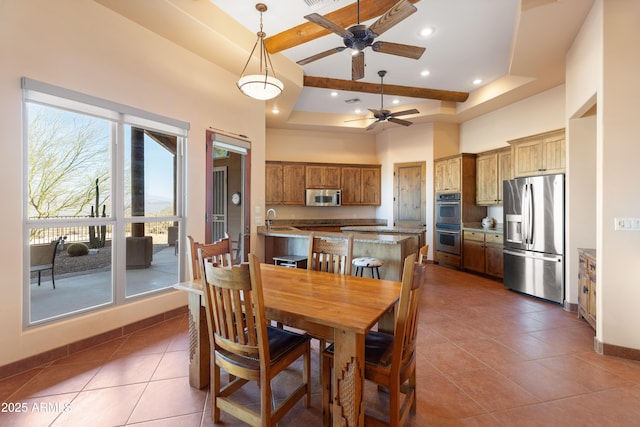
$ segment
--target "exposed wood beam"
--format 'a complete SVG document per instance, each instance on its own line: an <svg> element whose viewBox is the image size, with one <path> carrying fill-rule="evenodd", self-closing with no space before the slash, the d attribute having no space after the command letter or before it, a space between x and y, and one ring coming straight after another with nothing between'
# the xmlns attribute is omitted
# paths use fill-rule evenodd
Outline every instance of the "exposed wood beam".
<svg viewBox="0 0 640 427"><path fill-rule="evenodd" d="M404 86L384 84L384 94L408 97L428 99L453 102L465 102L470 94L466 92L461 92ZM381 84L368 83L350 80L344 80L320 77L308 76L304 76L303 83L305 87L310 87L349 91L379 94L381 91Z"/></svg>
<svg viewBox="0 0 640 427"><path fill-rule="evenodd" d="M330 31L312 22L305 22L273 36L265 38L265 46L269 53L276 53L307 42L328 34L332 34ZM399 0L362 0L360 3L360 21L364 22L382 15L396 4ZM341 27L346 28L357 23L357 4L355 3L324 15L324 17L330 20ZM416 3L421 0L408 0L412 3ZM337 42L340 42L340 38L336 38Z"/></svg>

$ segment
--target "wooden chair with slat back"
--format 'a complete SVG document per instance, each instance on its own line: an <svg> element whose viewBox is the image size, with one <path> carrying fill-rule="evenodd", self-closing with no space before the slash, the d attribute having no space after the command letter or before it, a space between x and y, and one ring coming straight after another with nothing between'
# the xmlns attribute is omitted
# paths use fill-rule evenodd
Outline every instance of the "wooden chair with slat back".
<svg viewBox="0 0 640 427"><path fill-rule="evenodd" d="M427 256L428 256L429 245L425 245L420 248L418 262L420 264L427 264L428 260Z"/></svg>
<svg viewBox="0 0 640 427"><path fill-rule="evenodd" d="M386 422L365 414L365 425L387 425L398 427L405 425L410 412L415 413L416 405L415 389L416 385L416 346L420 293L426 279L427 265L415 263L416 256L412 254L405 259L402 278L402 285L393 335L375 331L369 332L365 338L365 380L368 380L389 391L389 418ZM328 426L330 421L331 383L331 370L333 358L333 346L329 346L323 354L322 391L324 424Z"/></svg>
<svg viewBox="0 0 640 427"><path fill-rule="evenodd" d="M309 247L307 263L307 269L348 275L351 274L352 255L353 247L353 235L349 234L346 238L332 238L318 237L312 232L309 236Z"/></svg>
<svg viewBox="0 0 640 427"><path fill-rule="evenodd" d="M232 265L234 260L231 240L228 234L225 233L225 237L211 244L204 244L195 241L192 236L188 236L191 261L191 277L195 280L201 279L202 265L198 258L198 249L203 249L203 257L206 259L210 259L215 257L215 263L224 266L228 266Z"/></svg>
<svg viewBox="0 0 640 427"><path fill-rule="evenodd" d="M212 400L212 420L219 423L221 410L253 426L274 426L303 396L305 408L310 406L310 351L309 336L268 326L265 317L259 259L254 254L249 254L249 263L230 267L220 267L203 258L205 293L211 304L207 306L207 316L214 326L213 349L213 358L211 392ZM302 382L291 394L275 408L271 407L273 393L270 380L300 358L303 357ZM260 409L256 411L240 399L231 399L230 396L251 381L257 382L260 388ZM220 376L221 368L231 375L228 383L222 387ZM201 260L203 250L199 249Z"/></svg>

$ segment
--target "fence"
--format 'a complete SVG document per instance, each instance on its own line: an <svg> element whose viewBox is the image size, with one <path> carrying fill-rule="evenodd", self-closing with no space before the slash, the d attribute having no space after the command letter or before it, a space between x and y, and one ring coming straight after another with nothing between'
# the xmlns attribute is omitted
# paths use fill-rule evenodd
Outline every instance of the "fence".
<svg viewBox="0 0 640 427"><path fill-rule="evenodd" d="M62 227L54 227L31 229L30 244L46 244L58 239L60 237L66 237L66 243L79 242L89 242L89 226L66 226ZM175 225L173 221L163 221L161 222L151 222L145 223L145 235L162 236L164 235L166 240L167 231L168 227ZM111 226L107 226L106 240L112 240L112 231ZM127 224L126 234L130 236L131 228L131 224Z"/></svg>

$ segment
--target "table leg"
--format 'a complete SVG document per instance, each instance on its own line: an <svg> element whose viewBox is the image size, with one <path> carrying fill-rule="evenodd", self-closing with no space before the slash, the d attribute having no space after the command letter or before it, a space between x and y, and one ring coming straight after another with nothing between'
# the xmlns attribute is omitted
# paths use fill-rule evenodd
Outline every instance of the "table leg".
<svg viewBox="0 0 640 427"><path fill-rule="evenodd" d="M364 426L364 405L363 401L364 387L364 335L336 329L334 339L335 350L334 354L333 387L333 426Z"/></svg>
<svg viewBox="0 0 640 427"><path fill-rule="evenodd" d="M190 352L189 375L189 382L192 387L199 389L205 388L209 384L210 372L210 349L205 308L202 305L200 295L190 292L188 298L189 320L189 346Z"/></svg>

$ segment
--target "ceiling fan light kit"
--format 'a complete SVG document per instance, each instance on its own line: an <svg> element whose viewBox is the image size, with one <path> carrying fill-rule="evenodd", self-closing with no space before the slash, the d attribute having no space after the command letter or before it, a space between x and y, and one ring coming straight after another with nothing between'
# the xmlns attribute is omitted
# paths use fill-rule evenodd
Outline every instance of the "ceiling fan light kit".
<svg viewBox="0 0 640 427"><path fill-rule="evenodd" d="M269 100L277 97L282 93L284 86L282 82L277 78L269 55L264 43L264 39L266 35L263 31L262 13L267 10L267 6L262 3L257 3L255 7L260 13L260 30L257 34L257 39L237 83L238 88L246 95L257 100ZM246 75L245 72L258 45L260 57L259 66L259 73ZM269 75L270 70L272 75Z"/></svg>

